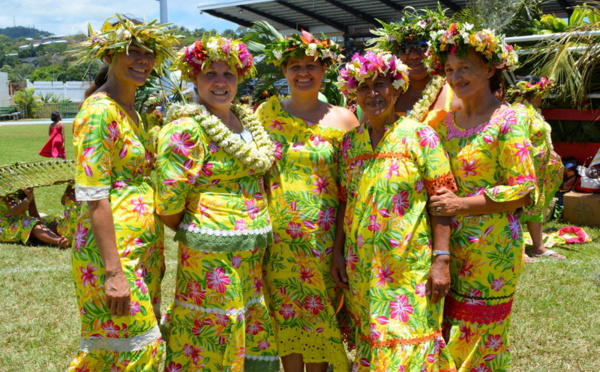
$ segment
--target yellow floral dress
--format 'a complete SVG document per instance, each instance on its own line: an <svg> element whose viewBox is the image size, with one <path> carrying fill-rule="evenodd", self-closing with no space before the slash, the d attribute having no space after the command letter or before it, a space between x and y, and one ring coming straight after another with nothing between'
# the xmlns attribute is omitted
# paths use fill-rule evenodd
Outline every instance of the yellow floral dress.
<svg viewBox="0 0 600 372"><path fill-rule="evenodd" d="M175 237L179 245L175 300L164 320L170 330L167 343L166 372L193 371L262 372L279 371L279 360L273 327L263 293L262 263L267 244L273 240L262 175L250 169L215 143L196 119L185 116L169 123L161 130L158 139L157 176L157 209L161 215L184 214Z"/></svg>
<svg viewBox="0 0 600 372"><path fill-rule="evenodd" d="M101 92L86 99L74 122L74 146L76 159L75 190L77 200L83 202L78 214L72 253L72 268L81 320L81 337L80 350L69 367L69 371L156 371L164 348L156 317L152 308L152 297L156 296L162 253L162 226L154 213L154 191L149 180L153 159L153 149L146 133L141 126L141 121L134 122L117 103ZM129 314L121 317L111 316L107 307L104 289L105 269L91 226L87 201L109 199L113 215L117 246L123 270L130 284L131 297Z"/></svg>
<svg viewBox="0 0 600 372"><path fill-rule="evenodd" d="M13 216L10 214L10 210L8 206L0 196L0 242L6 242L26 244L29 240L32 231L35 226L41 222L38 218L30 217L25 214L21 216Z"/></svg>
<svg viewBox="0 0 600 372"><path fill-rule="evenodd" d="M444 314L444 335L459 372L490 372L510 370L511 363L508 333L513 300L517 284L523 265L523 236L518 217L510 211L480 215L458 215L452 218L451 251L451 292L446 298ZM462 129L454 123L454 113L449 113L436 127L440 138L449 156L451 166L458 188L457 196L464 197L484 194L493 201L504 202L519 199L530 193L535 201L537 197L535 173L531 156L526 114L522 110L505 109L490 121L470 129Z"/></svg>
<svg viewBox="0 0 600 372"><path fill-rule="evenodd" d="M62 218L57 218L57 229L58 233L68 239L72 244L75 233L77 224L77 219L82 202L80 202L69 196L65 196L64 209Z"/></svg>
<svg viewBox="0 0 600 372"><path fill-rule="evenodd" d="M285 112L277 98L273 97L258 108L257 115L269 133L275 145L276 164L268 175L270 187L269 211L272 217L274 243L270 246L266 262L266 279L271 311L274 318L280 355L301 354L306 363L328 362L334 365L335 371L347 371L348 364L333 302L335 295L335 284L329 272L335 232L335 219L339 203L338 196L339 174L337 164L337 153L339 142L345 131L304 121Z"/></svg>
<svg viewBox="0 0 600 372"><path fill-rule="evenodd" d="M385 128L386 132L377 147L373 150L368 129L364 125L346 134L341 145L342 195L348 195L344 224L346 236L345 248L346 268L350 288L346 296L346 303L356 326L357 349L352 372L381 371L432 372L456 370L442 336L441 326L443 303L433 304L425 290L432 259L432 233L426 207L429 195L434 195L441 186L456 190L448 161L438 137L432 128L407 118L401 118L398 122Z"/></svg>
<svg viewBox="0 0 600 372"><path fill-rule="evenodd" d="M514 106L526 109L529 126L529 136L532 146L532 154L539 192L538 202L527 207L520 219L523 222L528 221L539 222L543 222L545 209L551 202L563 179L563 174L564 168L561 160L556 157L552 152L551 129L550 125L545 121L540 112L527 101L521 101Z"/></svg>

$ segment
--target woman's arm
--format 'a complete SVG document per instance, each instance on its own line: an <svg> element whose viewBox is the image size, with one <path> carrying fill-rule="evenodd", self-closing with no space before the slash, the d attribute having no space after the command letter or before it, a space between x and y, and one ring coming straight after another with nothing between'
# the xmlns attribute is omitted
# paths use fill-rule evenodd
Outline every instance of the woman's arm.
<svg viewBox="0 0 600 372"><path fill-rule="evenodd" d="M436 255L435 251L445 252L449 252L449 245L451 228L450 227L450 217L431 216L431 220L433 236L433 245L434 255L432 264L428 276L426 287L427 291L431 297L432 303L437 303L447 295L451 284L449 267L450 257L448 254L442 254Z"/></svg>
<svg viewBox="0 0 600 372"><path fill-rule="evenodd" d="M181 221L184 214L184 212L183 211L176 214L170 215L160 215L160 217L162 221L166 226L175 231L176 231Z"/></svg>
<svg viewBox="0 0 600 372"><path fill-rule="evenodd" d="M525 206L531 203L531 198L529 193L520 199L504 202L498 202L494 201L484 194L475 196L463 197L459 197L449 190L445 188L441 188L436 195L431 197L428 206L431 215L438 216L452 216L460 214L476 215L480 215L503 212L509 212L514 211L521 207Z"/></svg>
<svg viewBox="0 0 600 372"><path fill-rule="evenodd" d="M108 199L93 201L88 201L91 225L97 245L103 261L106 273L105 287L106 301L106 305L113 316L123 316L129 314L130 310L130 300L131 296L129 283L122 269L119 253L117 248L113 217L111 208Z"/></svg>
<svg viewBox="0 0 600 372"><path fill-rule="evenodd" d="M30 202L27 198L18 201L11 197L5 197L1 199L8 206L9 212L13 217L17 217L22 215L28 210Z"/></svg>
<svg viewBox="0 0 600 372"><path fill-rule="evenodd" d="M349 289L348 283L348 279L346 271L346 264L344 256L345 235L344 228L344 219L346 208L346 202L340 201L337 212L336 219L336 231L333 249L333 254L330 272L337 286L344 289Z"/></svg>

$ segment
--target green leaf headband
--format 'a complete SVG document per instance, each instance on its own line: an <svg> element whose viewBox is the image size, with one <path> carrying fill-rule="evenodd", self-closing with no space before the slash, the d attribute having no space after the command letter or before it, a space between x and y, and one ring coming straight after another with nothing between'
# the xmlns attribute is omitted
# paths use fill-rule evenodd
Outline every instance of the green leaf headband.
<svg viewBox="0 0 600 372"><path fill-rule="evenodd" d="M161 74L161 66L166 59L173 57L172 47L178 42L179 35L175 35L177 28L169 28L170 24L157 24L157 20L136 24L134 21L119 14L106 20L99 31L93 31L91 24L88 24L88 32L90 36L87 40L78 45L78 51L74 54L80 58L74 64L88 64L94 61L103 59L106 55L123 52L128 53L130 47L132 43L142 48L153 52L155 57L155 64L154 69L157 73Z"/></svg>

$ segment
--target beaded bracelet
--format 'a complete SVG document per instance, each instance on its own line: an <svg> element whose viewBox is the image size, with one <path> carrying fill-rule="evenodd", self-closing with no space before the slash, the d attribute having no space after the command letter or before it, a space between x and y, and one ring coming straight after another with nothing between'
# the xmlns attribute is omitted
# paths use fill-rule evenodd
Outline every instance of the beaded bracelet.
<svg viewBox="0 0 600 372"><path fill-rule="evenodd" d="M434 250L433 252L433 256L435 257L441 255L450 255L450 252L448 251Z"/></svg>

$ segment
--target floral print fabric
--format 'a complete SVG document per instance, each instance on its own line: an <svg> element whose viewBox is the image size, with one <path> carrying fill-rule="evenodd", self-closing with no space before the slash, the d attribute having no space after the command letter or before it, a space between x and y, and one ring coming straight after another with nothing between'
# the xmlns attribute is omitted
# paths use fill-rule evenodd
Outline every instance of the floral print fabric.
<svg viewBox="0 0 600 372"><path fill-rule="evenodd" d="M538 202L527 207L519 220L526 221L543 222L544 216L544 210L551 201L562 181L563 177L563 166L561 161L553 156L552 150L552 145L550 136L551 128L538 111L528 101L524 101L516 106L525 109L527 114L527 120L529 124L529 138L532 145L532 157L537 180L537 185L539 192Z"/></svg>
<svg viewBox="0 0 600 372"><path fill-rule="evenodd" d="M117 103L104 94L97 94L86 99L74 122L74 144L76 160L75 177L75 191L79 201L92 200L81 196L93 194L98 191L108 190L108 198L112 211L118 251L124 273L130 284L131 298L129 315L118 317L110 315L104 292L105 272L102 259L93 234L87 202L82 203L77 219L72 254L72 268L81 320L81 349L69 367L70 371L96 370L147 371L157 370L163 347L155 315L152 309L152 302L159 294L162 259L162 226L154 213L154 191L148 179L153 161L153 150L150 140L140 124L133 121Z"/></svg>
<svg viewBox="0 0 600 372"><path fill-rule="evenodd" d="M167 124L161 131L158 138L157 179L158 186L157 207L161 215L185 214L176 234L179 245L178 265L175 300L165 320L169 325L170 333L167 345L166 371L279 371L279 363L274 332L263 294L262 262L267 245L273 239L262 176L249 169L218 146L192 117L184 117Z"/></svg>
<svg viewBox="0 0 600 372"><path fill-rule="evenodd" d="M481 215L458 215L452 218L451 253L451 291L445 300L444 329L449 348L459 371L480 371L485 372L509 370L511 364L508 334L513 297L522 267L523 234L517 217L514 213L503 212ZM461 129L454 121L454 113L449 113L444 120L437 125L438 134L449 156L451 166L458 188L458 196L464 197L484 194L495 202L504 202L519 199L530 193L535 202L537 196L535 172L530 154L530 145L525 113L521 110L505 109L490 121L470 129Z"/></svg>
<svg viewBox="0 0 600 372"><path fill-rule="evenodd" d="M35 218L26 216L11 216L9 206L0 198L0 241L26 244L28 241L32 231L36 224L41 221Z"/></svg>
<svg viewBox="0 0 600 372"><path fill-rule="evenodd" d="M350 132L344 137L341 147L342 186L347 197L347 203L344 224L346 235L345 251L346 265L350 288L346 296L346 303L356 326L357 353L353 365L353 371L454 371L452 360L441 335L441 320L443 303L433 304L426 292L426 283L432 260L432 234L426 207L429 193L434 193L442 186L455 189L447 158L436 133L430 127L402 117L398 122L388 127L376 149L372 148L368 129L364 125Z"/></svg>
<svg viewBox="0 0 600 372"><path fill-rule="evenodd" d="M329 271L335 232L335 219L339 202L337 197L339 177L336 157L339 142L345 131L304 121L285 112L277 98L273 97L258 108L257 113L275 145L276 163L269 174L270 190L269 211L272 218L275 242L270 246L266 264L266 279L270 301L269 305L274 318L280 355L301 354L305 363L330 362L336 371L347 371L348 363L332 300L335 298L335 285Z"/></svg>

